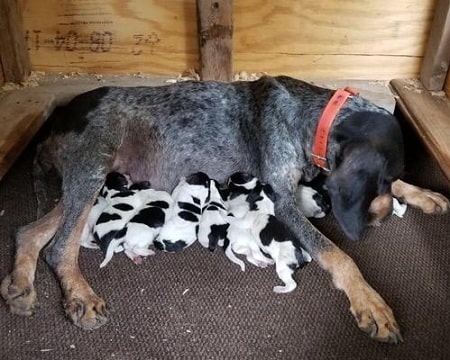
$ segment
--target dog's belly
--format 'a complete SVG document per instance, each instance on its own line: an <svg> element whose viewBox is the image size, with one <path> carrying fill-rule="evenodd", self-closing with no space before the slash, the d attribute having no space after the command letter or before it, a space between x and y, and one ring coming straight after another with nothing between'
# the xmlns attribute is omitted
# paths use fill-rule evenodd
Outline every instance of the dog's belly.
<svg viewBox="0 0 450 360"><path fill-rule="evenodd" d="M233 172L244 171L258 175L258 162L254 151L249 151L249 143L244 141L241 134L226 138L220 133L210 134L184 133L180 128L180 135L165 137L150 131L145 134L135 135L124 141L118 150L111 170L128 174L133 182L149 180L153 189L168 191L172 191L181 178L195 172L201 171L220 182L225 182Z"/></svg>

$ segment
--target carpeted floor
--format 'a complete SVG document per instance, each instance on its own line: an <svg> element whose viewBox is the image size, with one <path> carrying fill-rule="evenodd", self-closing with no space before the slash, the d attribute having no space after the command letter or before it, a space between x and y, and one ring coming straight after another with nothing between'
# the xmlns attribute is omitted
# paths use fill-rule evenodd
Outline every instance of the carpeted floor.
<svg viewBox="0 0 450 360"><path fill-rule="evenodd" d="M292 293L284 295L274 293L271 288L279 282L273 268L259 269L248 265L244 273L220 251L211 254L197 244L178 255L158 253L137 267L122 254L116 255L106 268L97 268L103 257L98 251L82 249L80 257L81 268L97 293L106 299L112 310L108 324L101 329L87 332L76 328L64 317L58 283L43 260L39 260L36 278L40 307L34 316L27 318L10 314L4 300L0 300L0 359L28 360L45 359L292 359L405 359L450 359L450 296L449 285L450 263L450 216L428 216L410 208L403 219L393 217L380 227L368 230L363 241L353 243L345 239L331 216L316 222L317 226L355 259L369 283L377 289L392 308L403 331L405 343L396 346L374 342L358 329L348 310L348 302L342 293L333 289L329 278L314 262L295 274L299 287ZM14 252L12 234L17 227L34 220L36 205L32 187L31 169L32 145L0 183L0 279L11 270ZM415 138L411 138L408 154L408 167L404 178L418 185L431 188L450 197L450 186L438 169L436 164L425 152Z"/></svg>

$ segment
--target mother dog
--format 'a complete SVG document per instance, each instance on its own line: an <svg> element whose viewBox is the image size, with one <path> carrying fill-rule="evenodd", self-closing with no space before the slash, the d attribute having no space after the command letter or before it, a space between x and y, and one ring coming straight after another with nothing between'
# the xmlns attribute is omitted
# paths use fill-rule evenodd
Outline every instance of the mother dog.
<svg viewBox="0 0 450 360"><path fill-rule="evenodd" d="M381 297L365 280L353 260L311 225L297 208L294 195L299 179L309 181L322 171L311 162L312 147L317 121L333 92L287 77L264 77L257 81L226 84L211 82L189 82L160 87L140 87L130 88L104 87L79 95L57 113L52 135L41 145L35 163L38 191L50 169L55 167L62 178L62 198L55 208L35 222L21 228L16 235L17 252L13 270L3 281L1 291L14 314L32 315L37 299L33 284L38 256L41 249L51 241L45 252L46 260L58 276L64 295L64 306L66 313L78 327L90 329L103 325L107 319L106 303L96 295L82 275L78 265L79 240L87 217L108 172L113 171L129 174L133 182L148 180L158 190L171 191L182 176L201 170L222 183L232 173L246 171L271 184L277 194L276 215L285 222L320 266L331 274L335 286L344 291L350 302L350 309L359 327L373 338L381 341L396 342L401 340L400 331L391 310ZM347 235L353 239L359 238L368 220L369 209L377 218L390 209L391 193L432 212L445 212L448 206L445 198L397 180L403 171L403 149L401 132L395 118L384 110L357 96L351 96L340 111L330 131L327 158L330 173L327 184L336 218Z"/></svg>

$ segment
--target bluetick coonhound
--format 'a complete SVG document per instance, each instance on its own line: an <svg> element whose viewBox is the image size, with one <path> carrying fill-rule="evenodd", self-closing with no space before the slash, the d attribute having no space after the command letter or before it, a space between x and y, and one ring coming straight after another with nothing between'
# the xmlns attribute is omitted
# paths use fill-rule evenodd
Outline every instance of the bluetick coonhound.
<svg viewBox="0 0 450 360"><path fill-rule="evenodd" d="M57 113L52 134L40 147L35 163L36 172L42 176L54 166L62 177L62 197L56 207L37 221L18 229L16 241L17 249L13 271L2 281L1 292L13 313L27 316L33 313L37 299L34 283L36 263L40 250L49 243L44 252L46 260L58 276L63 291L65 312L74 324L84 329L95 329L107 322L107 310L104 300L97 296L83 276L78 266L78 251L85 222L108 172L115 171L129 175L133 182L148 180L156 190L172 191L182 176L201 171L223 183L232 172L247 171L272 186L278 197L275 206L275 214L299 240L318 265L331 275L334 285L345 293L350 303L350 309L359 327L374 339L395 343L401 341L401 333L392 311L382 298L366 281L354 261L314 227L298 209L295 198L295 192L300 179L310 181L322 171L311 162L312 143L317 122L333 91L284 76L262 78L253 82L218 83L214 82L185 82L159 87L104 87L79 95ZM403 170L402 134L396 120L391 114L358 96L351 96L342 108L331 127L327 157L330 170L326 185L331 199L333 212L345 233L353 240L361 237L370 212L379 218L391 207L393 195L428 212L435 213L448 211L448 200L438 194L415 187L398 180Z"/></svg>

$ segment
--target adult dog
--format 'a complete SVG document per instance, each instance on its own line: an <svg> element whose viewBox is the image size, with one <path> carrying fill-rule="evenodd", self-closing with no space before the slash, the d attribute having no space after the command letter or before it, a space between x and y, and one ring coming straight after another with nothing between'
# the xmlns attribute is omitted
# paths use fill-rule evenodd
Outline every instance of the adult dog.
<svg viewBox="0 0 450 360"><path fill-rule="evenodd" d="M1 291L14 314L29 315L33 312L37 297L33 284L39 251L51 241L45 252L46 260L59 278L64 295L65 312L77 326L86 329L98 328L108 320L105 302L96 295L82 275L78 265L79 240L87 217L108 172L113 171L129 174L133 182L149 180L155 189L171 191L182 176L201 171L223 183L232 172L245 171L272 185L277 195L275 211L320 266L331 274L335 286L344 291L350 302L350 309L359 327L373 338L381 341L396 342L401 341L401 333L391 310L381 297L365 280L353 260L311 225L297 207L294 194L299 180L309 181L322 171L311 162L312 145L317 122L333 91L287 77L264 77L254 82L238 82L227 84L212 82L188 82L159 87L140 87L130 88L104 87L79 95L57 114L52 134L39 148L35 163L38 185L53 166L62 177L62 198L55 208L35 222L21 228L16 237L17 251L13 271L3 280ZM384 110L357 96L351 96L340 111L331 129L327 157L330 173L327 184L335 216L346 234L353 239L360 237L368 218L369 210L377 218L390 211L391 194L432 213L447 212L448 202L444 197L397 180L403 171L403 148L401 131L394 117Z"/></svg>

